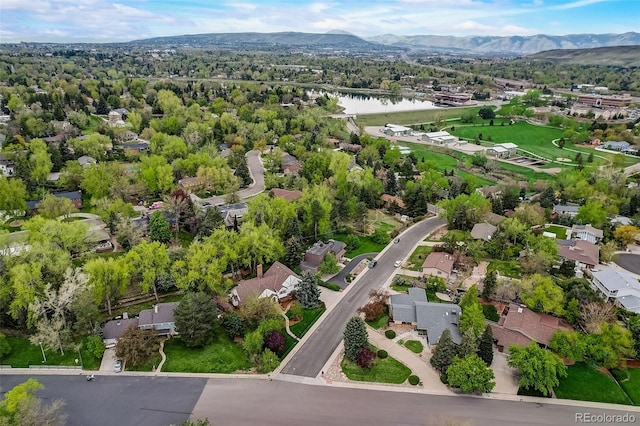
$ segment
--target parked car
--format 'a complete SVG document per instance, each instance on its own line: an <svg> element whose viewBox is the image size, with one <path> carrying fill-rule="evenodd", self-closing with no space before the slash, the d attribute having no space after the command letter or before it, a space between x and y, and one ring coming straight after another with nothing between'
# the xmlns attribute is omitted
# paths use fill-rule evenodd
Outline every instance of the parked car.
<svg viewBox="0 0 640 426"><path fill-rule="evenodd" d="M114 372L118 373L122 371L122 361L121 359L117 359L114 366Z"/></svg>
<svg viewBox="0 0 640 426"><path fill-rule="evenodd" d="M395 243L393 244L395 244L399 243L400 239L399 238L395 238L393 242Z"/></svg>
<svg viewBox="0 0 640 426"><path fill-rule="evenodd" d="M394 263L395 268L396 267L400 267L402 265L402 261L398 260Z"/></svg>
<svg viewBox="0 0 640 426"><path fill-rule="evenodd" d="M374 268L377 264L378 263L377 260L371 260L368 265L369 268Z"/></svg>

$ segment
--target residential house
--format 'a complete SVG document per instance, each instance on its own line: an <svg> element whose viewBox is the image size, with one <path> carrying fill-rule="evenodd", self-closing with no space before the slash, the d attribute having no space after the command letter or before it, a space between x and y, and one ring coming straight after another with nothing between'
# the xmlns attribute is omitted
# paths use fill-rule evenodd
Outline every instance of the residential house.
<svg viewBox="0 0 640 426"><path fill-rule="evenodd" d="M103 342L107 348L115 347L118 339L131 327L138 328L138 318L128 318L125 313L125 318L108 321L103 328Z"/></svg>
<svg viewBox="0 0 640 426"><path fill-rule="evenodd" d="M455 262L457 260L455 255L444 252L431 252L423 262L422 267L423 276L427 277L430 276L435 276L448 280L452 273Z"/></svg>
<svg viewBox="0 0 640 426"><path fill-rule="evenodd" d="M298 175L302 168L302 164L298 161L296 157L287 153L283 155L281 167L285 175Z"/></svg>
<svg viewBox="0 0 640 426"><path fill-rule="evenodd" d="M609 222L615 226L620 225L632 225L633 223L633 219L629 218L630 217L615 215Z"/></svg>
<svg viewBox="0 0 640 426"><path fill-rule="evenodd" d="M490 241L492 237L495 233L497 231L497 227L489 223L485 222L486 223L479 223L475 224L471 232L471 238L478 240Z"/></svg>
<svg viewBox="0 0 640 426"><path fill-rule="evenodd" d="M552 213L555 216L565 216L573 218L577 215L579 210L580 206L576 204L560 204L558 205L554 205Z"/></svg>
<svg viewBox="0 0 640 426"><path fill-rule="evenodd" d="M77 161L84 168L86 168L92 165L93 165L97 164L97 160L95 158L88 156L84 155L84 156L79 157Z"/></svg>
<svg viewBox="0 0 640 426"><path fill-rule="evenodd" d="M137 141L139 142L123 144L124 153L128 156L138 156L144 153L149 152L150 148L149 149L150 144L145 141Z"/></svg>
<svg viewBox="0 0 640 426"><path fill-rule="evenodd" d="M485 222L489 223L495 226L497 226L503 221L507 218L506 217L492 212L488 212L484 217Z"/></svg>
<svg viewBox="0 0 640 426"><path fill-rule="evenodd" d="M185 190L185 191L194 192L198 190L202 187L202 183L200 179L196 177L185 177L179 180L178 181L178 187Z"/></svg>
<svg viewBox="0 0 640 426"><path fill-rule="evenodd" d="M389 313L391 320L396 324L408 324L413 325L420 334L426 334L428 342L431 346L437 344L443 331L449 329L454 343L459 344L461 340L461 336L458 327L461 309L458 305L446 303L440 303L428 302L425 290L417 287L413 287L408 289L408 294L399 294L391 295L390 300Z"/></svg>
<svg viewBox="0 0 640 426"><path fill-rule="evenodd" d="M422 141L424 141L438 145L446 145L446 144L455 142L459 139L445 131L439 131L437 132L430 132L426 133L421 136Z"/></svg>
<svg viewBox="0 0 640 426"><path fill-rule="evenodd" d="M599 247L595 244L585 240L566 240L558 239L556 241L559 247L559 256L566 260L572 260L576 262L576 266L582 269L592 269L599 264Z"/></svg>
<svg viewBox="0 0 640 426"><path fill-rule="evenodd" d="M240 281L231 291L229 295L231 302L234 307L241 307L250 297L269 298L276 302L293 296L297 288L300 281L299 277L290 269L281 263L276 261L263 275L263 265L257 265L257 277L252 279Z"/></svg>
<svg viewBox="0 0 640 426"><path fill-rule="evenodd" d="M573 225L571 229L571 239L576 239L588 241L594 244L602 240L603 236L603 231L599 229L593 227L589 224L585 225Z"/></svg>
<svg viewBox="0 0 640 426"><path fill-rule="evenodd" d="M597 270L593 269L590 273L592 279L591 284L592 288L602 293L606 299L631 312L640 313L640 282L633 276L624 270L616 268L603 266L599 266Z"/></svg>
<svg viewBox="0 0 640 426"><path fill-rule="evenodd" d="M248 214L248 207L246 203L243 202L235 204L225 205L216 206L221 213L224 220L225 226L228 228L234 227L235 223L240 223L244 215Z"/></svg>
<svg viewBox="0 0 640 426"><path fill-rule="evenodd" d="M491 186L487 186L481 187L476 189L476 192L480 193L483 197L488 198L495 198L501 195L502 193L502 188L499 186L493 185Z"/></svg>
<svg viewBox="0 0 640 426"><path fill-rule="evenodd" d="M155 330L158 335L170 335L174 334L176 326L174 316L174 312L179 303L180 302L171 302L169 303L158 303L151 309L142 310L139 315L138 320L138 328L145 330Z"/></svg>
<svg viewBox="0 0 640 426"><path fill-rule="evenodd" d="M289 190L277 188L273 188L270 192L275 197L283 198L288 201L292 201L298 199L302 195L301 191L297 190Z"/></svg>
<svg viewBox="0 0 640 426"><path fill-rule="evenodd" d="M527 345L533 340L543 347L547 347L554 333L559 329L572 330L571 326L564 320L545 314L538 314L523 306L511 303L503 312L501 317L497 323L490 322L494 340L500 352L506 351L511 344Z"/></svg>
<svg viewBox="0 0 640 426"><path fill-rule="evenodd" d="M410 136L413 130L410 128L404 126L387 123L383 129L383 133L389 136L396 136L394 137L403 136Z"/></svg>
<svg viewBox="0 0 640 426"><path fill-rule="evenodd" d="M15 164L13 160L1 154L0 155L0 174L4 176L13 176L15 171Z"/></svg>
<svg viewBox="0 0 640 426"><path fill-rule="evenodd" d="M81 191L74 191L72 192L55 193L50 194L58 198L65 198L70 199L76 208L80 209L82 206L82 195ZM41 201L42 200L36 200L32 201L27 201L27 207L33 214L37 213L37 209Z"/></svg>
<svg viewBox="0 0 640 426"><path fill-rule="evenodd" d="M317 274L320 265L323 261L326 255L329 254L333 255L338 261L343 257L346 251L346 244L340 241L330 240L326 243L319 241L314 244L305 252L304 259L300 265L301 271L310 271Z"/></svg>
<svg viewBox="0 0 640 426"><path fill-rule="evenodd" d="M385 208L389 208L390 207L395 203L398 207L403 209L405 208L405 204L403 200L399 197L387 194L382 194L381 197L380 197L384 204Z"/></svg>

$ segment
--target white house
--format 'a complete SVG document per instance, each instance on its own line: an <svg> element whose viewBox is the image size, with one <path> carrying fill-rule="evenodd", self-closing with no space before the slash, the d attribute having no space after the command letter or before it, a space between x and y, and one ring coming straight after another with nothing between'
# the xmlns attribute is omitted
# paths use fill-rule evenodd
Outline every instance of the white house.
<svg viewBox="0 0 640 426"><path fill-rule="evenodd" d="M386 135L393 136L410 136L413 131L412 129L404 126L392 124L388 123L390 124L385 124L383 131Z"/></svg>
<svg viewBox="0 0 640 426"><path fill-rule="evenodd" d="M439 145L449 144L448 143L456 142L458 139L445 131L440 131L436 132L431 132L423 134L421 138L424 141Z"/></svg>
<svg viewBox="0 0 640 426"><path fill-rule="evenodd" d="M592 287L602 293L608 301L611 301L628 310L636 313L640 313L640 282L634 277L625 271L604 266L599 266L598 269L591 272L592 278Z"/></svg>
<svg viewBox="0 0 640 426"><path fill-rule="evenodd" d="M599 229L593 227L589 224L585 225L573 225L571 231L571 238L576 239L585 240L595 244L603 238L603 231Z"/></svg>

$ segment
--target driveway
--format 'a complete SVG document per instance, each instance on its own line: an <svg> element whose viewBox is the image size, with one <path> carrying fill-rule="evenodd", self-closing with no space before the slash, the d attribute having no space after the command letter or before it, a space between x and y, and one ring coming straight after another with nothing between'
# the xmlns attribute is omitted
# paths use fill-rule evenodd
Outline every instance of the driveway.
<svg viewBox="0 0 640 426"><path fill-rule="evenodd" d="M367 253L356 256L352 259L340 272L326 282L338 285L342 289L346 288L349 284L346 282L346 278L349 273L364 259L370 257L374 257L379 253Z"/></svg>
<svg viewBox="0 0 640 426"><path fill-rule="evenodd" d="M261 160L261 152L254 150L246 154L248 168L253 181L253 183L247 188L238 191L239 198L244 199L252 197L264 191L265 187L265 170ZM226 204L224 200L226 195L217 196L206 198L201 198L191 193L191 200L196 203L203 205L205 204L214 206Z"/></svg>
<svg viewBox="0 0 640 426"><path fill-rule="evenodd" d="M116 361L115 348L110 348L105 350L103 356L100 367L99 372L107 372L111 373L114 372L115 363Z"/></svg>

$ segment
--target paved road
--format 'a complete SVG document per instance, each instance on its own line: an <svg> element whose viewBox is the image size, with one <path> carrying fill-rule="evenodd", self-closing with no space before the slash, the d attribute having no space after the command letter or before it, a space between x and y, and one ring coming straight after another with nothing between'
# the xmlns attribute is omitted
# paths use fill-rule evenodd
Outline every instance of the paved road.
<svg viewBox="0 0 640 426"><path fill-rule="evenodd" d="M265 170L260 159L261 155L259 151L253 150L246 154L248 167L254 182L253 186L238 191L238 194L241 199L249 198L263 192L265 188ZM226 204L224 203L225 195L210 197L201 199L193 194L192 195L192 200L200 204L208 203L208 205L216 206Z"/></svg>
<svg viewBox="0 0 640 426"><path fill-rule="evenodd" d="M349 285L345 280L346 276L364 259L370 257L374 257L379 253L367 253L356 256L352 259L340 272L331 278L326 282L330 283L335 284L339 286L343 289Z"/></svg>
<svg viewBox="0 0 640 426"><path fill-rule="evenodd" d="M514 426L575 425L575 412L588 412L600 414L625 414L620 412L581 407L483 399L460 396L441 396L421 394L307 385L281 381L237 380L233 381L212 379L208 382L200 399L194 408L194 418L208 418L212 425L237 426L255 425L268 426L301 426L351 425L384 426L395 425L406 426L445 425L445 422L437 422L438 418L471 419L468 426L490 426L505 425ZM640 413L632 412L636 419L640 418Z"/></svg>
<svg viewBox="0 0 640 426"><path fill-rule="evenodd" d="M30 377L36 378L45 387L36 394L46 401L59 398L66 402L64 411L69 415L68 426L108 426L125 425L152 426L178 424L188 419L208 379L200 378L138 377L124 376L97 376L94 382L87 382L85 375L62 376L56 375L34 376L14 375L0 376L1 391L6 391ZM211 416L211 421L216 418Z"/></svg>
<svg viewBox="0 0 640 426"><path fill-rule="evenodd" d="M435 217L423 221L411 227L401 235L400 243L396 244L391 243L387 251L383 254L378 256L378 265L372 269L368 269L354 285L347 295L340 300L334 309L284 367L281 373L309 377L316 377L330 357L342 338L343 331L348 319L356 313L357 308L363 305L368 298L368 294L371 289L379 287L387 280L396 269L393 264L396 260L405 258L419 241L446 222L442 219Z"/></svg>
<svg viewBox="0 0 640 426"><path fill-rule="evenodd" d="M618 253L614 261L616 264L624 269L636 274L640 275L640 255L636 254L626 253Z"/></svg>

